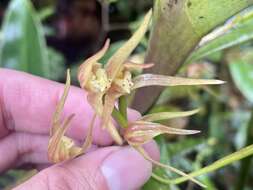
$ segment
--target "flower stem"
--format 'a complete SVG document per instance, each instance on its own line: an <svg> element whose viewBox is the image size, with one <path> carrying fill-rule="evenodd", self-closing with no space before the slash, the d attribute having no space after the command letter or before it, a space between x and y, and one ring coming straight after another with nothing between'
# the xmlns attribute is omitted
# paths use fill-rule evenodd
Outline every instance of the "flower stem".
<svg viewBox="0 0 253 190"><path fill-rule="evenodd" d="M124 128L127 128L128 124L128 122L118 109L115 107L114 108L114 109L112 113L113 118L117 121L120 126Z"/></svg>
<svg viewBox="0 0 253 190"><path fill-rule="evenodd" d="M121 96L119 99L119 110L123 117L127 120L127 100L126 96Z"/></svg>
<svg viewBox="0 0 253 190"><path fill-rule="evenodd" d="M250 145L240 150L225 157L217 161L212 164L201 169L196 171L189 174L188 175L192 177L196 177L201 175L206 174L221 168L234 162L242 159L249 156L253 155L253 145ZM172 180L171 179L171 184L179 184L189 179L186 177L180 177Z"/></svg>

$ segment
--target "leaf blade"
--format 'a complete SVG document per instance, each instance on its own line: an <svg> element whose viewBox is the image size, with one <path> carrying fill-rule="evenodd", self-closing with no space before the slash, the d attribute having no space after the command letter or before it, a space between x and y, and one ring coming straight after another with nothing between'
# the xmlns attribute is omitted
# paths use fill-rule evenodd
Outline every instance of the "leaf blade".
<svg viewBox="0 0 253 190"><path fill-rule="evenodd" d="M42 31L42 27L40 22L29 0L15 0L10 3L4 20L2 32L2 41L0 51L0 63L1 67L4 67L19 70L25 71L37 75L47 77L49 76L49 72L48 57L46 50L45 39Z"/></svg>

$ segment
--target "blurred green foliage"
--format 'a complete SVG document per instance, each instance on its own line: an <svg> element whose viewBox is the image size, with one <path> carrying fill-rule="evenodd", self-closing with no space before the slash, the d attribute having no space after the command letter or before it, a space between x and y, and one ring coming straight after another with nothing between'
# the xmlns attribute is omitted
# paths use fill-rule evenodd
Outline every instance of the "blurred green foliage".
<svg viewBox="0 0 253 190"><path fill-rule="evenodd" d="M230 47L238 45L251 40L253 39L253 35L252 31L253 25L253 15L252 10L253 8L248 8L247 11L243 11L243 13L239 14L232 19L226 24L225 25L209 35L205 38L210 38L206 40L205 44L193 51L186 61L186 64L190 62L194 61L206 56Z"/></svg>
<svg viewBox="0 0 253 190"><path fill-rule="evenodd" d="M48 61L48 56L45 43L45 39L43 33L41 24L39 21L30 1L24 0L13 0L10 4L5 16L3 25L2 30L2 36L0 56L0 63L2 67L20 70L28 72L37 75L41 76L48 77L49 68Z"/></svg>
<svg viewBox="0 0 253 190"><path fill-rule="evenodd" d="M10 3L6 11L1 32L0 49L0 66L6 68L24 71L32 74L56 80L60 79L64 72L64 59L62 55L57 52L57 51L47 47L46 42L44 31L42 25L41 20L52 14L52 8L48 7L42 10L38 14L34 9L32 3L28 0L14 0L10 2Z"/></svg>
<svg viewBox="0 0 253 190"><path fill-rule="evenodd" d="M253 73L252 75L253 67L253 52L251 48L247 49L240 50L242 49L236 50L230 52L228 56L229 66L230 72L234 81L236 86L247 99L249 101L253 104Z"/></svg>

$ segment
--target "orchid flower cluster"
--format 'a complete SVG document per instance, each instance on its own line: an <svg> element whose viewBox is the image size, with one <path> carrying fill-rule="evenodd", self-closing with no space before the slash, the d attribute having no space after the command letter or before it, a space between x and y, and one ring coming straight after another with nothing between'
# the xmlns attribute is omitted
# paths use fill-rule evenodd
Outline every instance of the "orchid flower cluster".
<svg viewBox="0 0 253 190"><path fill-rule="evenodd" d="M70 87L70 74L68 69L64 92L53 116L52 127L50 134L50 139L48 147L48 154L49 160L55 163L74 158L85 153L92 143L92 134L95 118L99 117L101 121L101 127L109 132L114 141L119 145L127 143L133 147L142 154L144 158L156 165L165 168L185 177L203 187L204 185L192 177L177 169L154 160L146 153L141 146L161 134L170 134L187 135L199 133L197 130L188 130L173 128L155 122L157 121L179 117L189 116L199 111L195 110L184 112L165 112L146 115L133 122L127 121L127 104L124 97L136 89L148 86L167 86L190 85L202 85L221 84L224 82L219 80L193 79L152 74L142 74L133 78L131 71L137 69L144 69L152 67L153 63L139 64L127 60L137 46L145 34L148 29L152 15L151 9L145 16L142 23L137 30L128 41L113 54L105 66L98 62L104 56L108 49L110 42L108 38L105 43L102 49L82 63L78 71L78 78L81 88L87 92L87 100L94 110L94 115L89 126L88 134L82 147L76 145L72 139L64 135L74 115L71 115L62 122L60 122L60 118ZM113 121L114 118L123 129L121 130L117 129ZM114 105L119 101L119 109ZM159 180L160 176L155 178Z"/></svg>

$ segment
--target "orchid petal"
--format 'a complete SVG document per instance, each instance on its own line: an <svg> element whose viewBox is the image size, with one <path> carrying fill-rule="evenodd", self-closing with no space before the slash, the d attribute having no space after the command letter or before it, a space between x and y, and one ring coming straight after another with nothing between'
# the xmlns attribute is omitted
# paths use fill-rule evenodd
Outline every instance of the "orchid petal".
<svg viewBox="0 0 253 190"><path fill-rule="evenodd" d="M133 80L134 86L133 84L132 90L135 89L148 86L177 86L196 85L213 85L222 84L225 82L220 80L204 79L193 79L189 78L175 77L163 75L147 74L143 74L134 78Z"/></svg>
<svg viewBox="0 0 253 190"><path fill-rule="evenodd" d="M143 127L143 129L147 128L147 130L153 130L151 129L155 130L160 131L164 133L171 134L186 135L190 135L195 134L201 132L198 130L190 130L180 129L169 127L168 126L156 123L140 121L138 121L134 122L134 124L135 126L136 124L137 128Z"/></svg>
<svg viewBox="0 0 253 190"><path fill-rule="evenodd" d="M152 10L150 10L145 16L143 21L139 28L138 29L133 35L123 46L119 48L116 52L109 60L106 66L106 70L108 74L108 78L112 80L112 82L122 68L123 64L133 51L139 43L145 34L148 28L151 18L152 14Z"/></svg>
<svg viewBox="0 0 253 190"><path fill-rule="evenodd" d="M92 142L92 134L93 130L96 117L96 114L93 115L95 116L93 116L90 124L88 128L88 132L84 143L82 147L82 153L85 153L87 149L91 146Z"/></svg>
<svg viewBox="0 0 253 190"><path fill-rule="evenodd" d="M92 56L84 61L85 62L81 64L78 70L78 79L81 87L84 88L88 81L92 73L92 69L94 64L98 62L97 61L103 57L108 49L110 44L110 40L108 39L107 39L102 49Z"/></svg>
<svg viewBox="0 0 253 190"><path fill-rule="evenodd" d="M60 116L64 106L66 99L67 98L70 87L71 81L70 75L70 71L68 68L67 73L67 77L65 85L63 94L58 103L56 107L56 110L53 115L52 128L50 130L50 136L52 136L60 125Z"/></svg>
<svg viewBox="0 0 253 190"><path fill-rule="evenodd" d="M198 111L199 113L199 109L193 109L195 110L180 112L162 112L150 114L144 116L140 119L138 120L144 121L148 121L148 122L164 120L175 118L182 117L186 117L197 113Z"/></svg>
<svg viewBox="0 0 253 190"><path fill-rule="evenodd" d="M101 93L88 93L87 98L87 99L89 103L97 114L100 116L102 115L103 111L103 95L105 94Z"/></svg>
<svg viewBox="0 0 253 190"><path fill-rule="evenodd" d="M130 61L128 61L124 63L124 67L128 70L142 69L146 69L150 68L154 66L154 63L148 63L142 64L138 63L134 63Z"/></svg>
<svg viewBox="0 0 253 190"><path fill-rule="evenodd" d="M50 161L56 162L64 160L66 158L62 158L65 156L63 154L62 156L61 143L63 142L62 140L66 131L68 128L70 123L74 116L74 113L64 120L62 128L61 126L58 126L58 127L52 136L49 141L48 150L48 157ZM65 149L67 147L62 147L62 149ZM65 138L67 138L66 136Z"/></svg>
<svg viewBox="0 0 253 190"><path fill-rule="evenodd" d="M102 116L102 128L106 128L107 125L111 118L111 115L113 111L115 104L116 100L120 95L119 93L113 92L107 92L109 93L105 95L103 111Z"/></svg>
<svg viewBox="0 0 253 190"><path fill-rule="evenodd" d="M118 145L122 145L123 143L123 141L117 129L113 124L111 121L108 123L106 130L107 129L110 134L112 138Z"/></svg>
<svg viewBox="0 0 253 190"><path fill-rule="evenodd" d="M179 175L183 176L195 183L201 186L202 187L206 188L206 186L197 180L195 179L191 176L173 167L172 166L163 164L157 161L152 159L145 150L141 147L135 147L135 148L145 159L158 166L169 170L173 172L178 174Z"/></svg>

